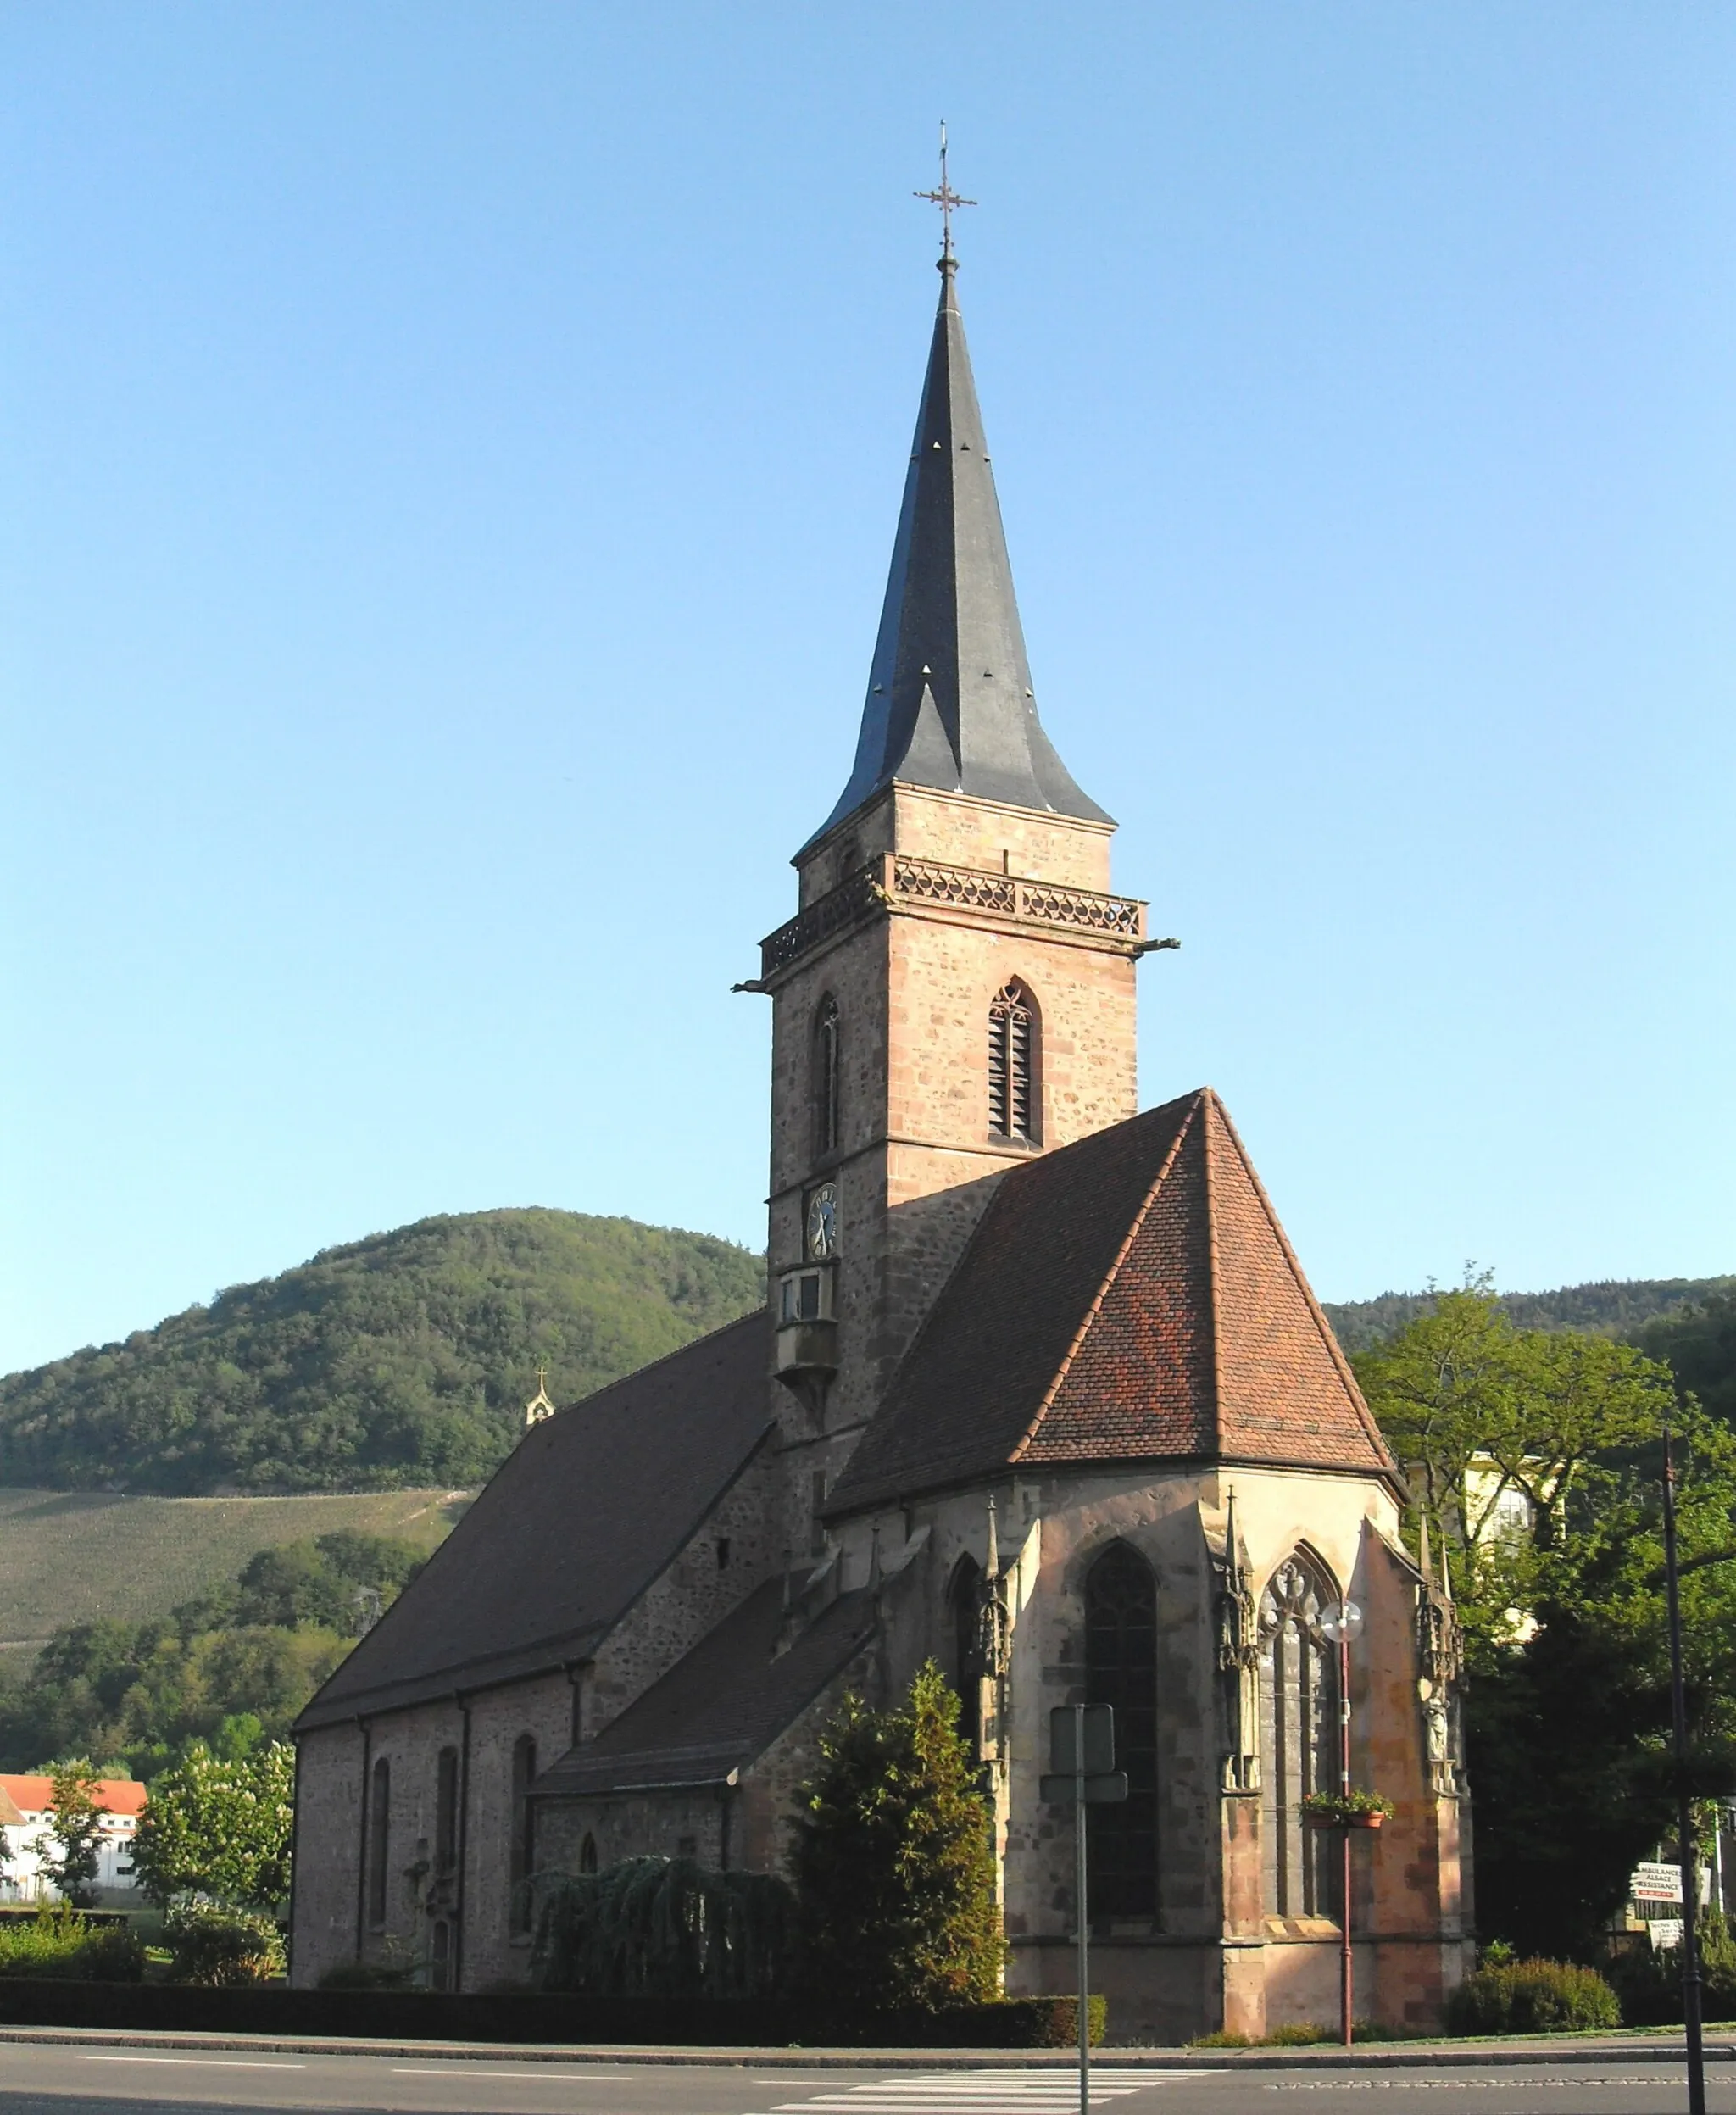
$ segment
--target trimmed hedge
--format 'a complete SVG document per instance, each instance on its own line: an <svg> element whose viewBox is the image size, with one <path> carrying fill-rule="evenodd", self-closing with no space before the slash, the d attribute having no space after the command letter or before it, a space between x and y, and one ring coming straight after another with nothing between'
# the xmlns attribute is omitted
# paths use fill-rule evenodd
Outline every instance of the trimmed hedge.
<svg viewBox="0 0 1736 2115"><path fill-rule="evenodd" d="M1466 1978L1450 1995L1448 2010L1448 2028L1453 2034L1525 2033L1564 2029L1597 2029L1617 2027L1622 2020L1616 1993L1604 1977L1590 1968L1540 1958L1487 1964Z"/></svg>
<svg viewBox="0 0 1736 2115"><path fill-rule="evenodd" d="M439 1995L417 1991L217 1988L0 1979L0 2023L287 2035L500 2042L744 2046L828 2045L1011 2048L1066 2047L1077 2040L1077 2001L1069 1997L1017 1998L938 2012L828 2015L815 2008L771 2001L595 2000L543 1995ZM1093 2040L1101 2040L1105 2022L1104 2000L1092 1997Z"/></svg>

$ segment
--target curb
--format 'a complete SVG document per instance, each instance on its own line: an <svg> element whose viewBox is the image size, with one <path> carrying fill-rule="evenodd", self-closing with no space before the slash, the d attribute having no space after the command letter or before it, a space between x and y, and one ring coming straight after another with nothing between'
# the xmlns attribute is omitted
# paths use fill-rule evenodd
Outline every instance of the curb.
<svg viewBox="0 0 1736 2115"><path fill-rule="evenodd" d="M1074 2071L1075 2052L1057 2050L773 2048L490 2043L222 2034L186 2031L0 2025L0 2044L114 2047L372 2058L418 2058L439 2062L625 2067L922 2071L988 2068ZM1649 2040L1562 2041L1540 2036L1524 2042L1364 2045L1348 2051L1336 2045L1211 2051L1104 2048L1093 2054L1093 2073L1177 2072L1579 2067L1623 2061L1653 2065L1686 2064L1685 2044ZM1736 2062L1736 2038L1706 2042L1705 2055L1710 2063Z"/></svg>

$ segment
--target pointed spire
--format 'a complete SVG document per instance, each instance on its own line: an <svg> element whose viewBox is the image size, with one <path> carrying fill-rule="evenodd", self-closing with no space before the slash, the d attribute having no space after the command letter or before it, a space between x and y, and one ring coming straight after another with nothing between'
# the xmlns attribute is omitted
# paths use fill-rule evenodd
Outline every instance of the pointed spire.
<svg viewBox="0 0 1736 2115"><path fill-rule="evenodd" d="M1077 786L1049 742L1038 717L1004 537L955 291L957 261L949 247L939 261L942 282L925 384L853 773L821 837L894 779L1102 823L1110 818Z"/></svg>
<svg viewBox="0 0 1736 2115"><path fill-rule="evenodd" d="M1419 1513L1419 1537L1420 1567L1425 1584L1432 1584L1430 1539L1427 1511L1424 1507Z"/></svg>
<svg viewBox="0 0 1736 2115"><path fill-rule="evenodd" d="M1239 1557L1238 1536L1234 1487L1231 1485L1227 1488L1226 1511L1225 1558L1227 1577L1232 1584L1239 1585L1241 1572Z"/></svg>
<svg viewBox="0 0 1736 2115"><path fill-rule="evenodd" d="M998 1545L997 1511L994 1499L992 1494L988 1500L988 1520L985 1578L992 1583L999 1578L999 1563Z"/></svg>

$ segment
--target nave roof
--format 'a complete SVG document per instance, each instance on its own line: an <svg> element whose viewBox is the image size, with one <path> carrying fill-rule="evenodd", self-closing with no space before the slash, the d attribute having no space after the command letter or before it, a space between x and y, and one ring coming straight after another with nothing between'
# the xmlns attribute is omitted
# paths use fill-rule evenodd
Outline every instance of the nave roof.
<svg viewBox="0 0 1736 2115"><path fill-rule="evenodd" d="M412 1583L331 1677L297 1721L299 1731L558 1669L587 1656L699 1527L769 1433L770 1319L760 1309L532 1427Z"/></svg>

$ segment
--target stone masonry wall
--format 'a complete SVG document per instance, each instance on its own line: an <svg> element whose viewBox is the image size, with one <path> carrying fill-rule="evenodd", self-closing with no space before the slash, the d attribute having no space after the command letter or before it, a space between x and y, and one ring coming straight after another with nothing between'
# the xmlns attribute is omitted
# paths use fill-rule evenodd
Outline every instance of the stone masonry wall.
<svg viewBox="0 0 1736 2115"><path fill-rule="evenodd" d="M785 1532L783 1494L785 1468L770 1444L758 1453L667 1567L655 1578L599 1645L584 1675L579 1718L580 1738L594 1738L758 1586L782 1569ZM719 1544L727 1543L726 1561L720 1563Z"/></svg>
<svg viewBox="0 0 1736 2115"><path fill-rule="evenodd" d="M1036 1779L1046 1765L1049 1707L1082 1700L1083 1579L1093 1557L1112 1539L1125 1539L1151 1562L1156 1580L1160 1717L1158 1915L1095 1933L1093 1953L1117 2032L1178 2040L1226 2024L1243 2032L1334 2016L1338 1932L1327 1919L1308 1932L1266 1917L1261 1889L1259 1797L1223 1790L1215 1576L1208 1536L1221 1539L1231 1485L1256 1600L1279 1563L1305 1543L1364 1606L1368 1628L1353 1658L1352 1775L1393 1795L1399 1812L1387 1830L1357 1843L1354 1909L1360 2014L1413 2027L1433 2023L1465 1956L1458 1867L1458 1801L1436 1800L1427 1786L1414 1637L1415 1574L1396 1551L1397 1507L1383 1484L1355 1477L1243 1467L1149 1478L1105 1471L1004 1479L993 1489L1002 1566L1021 1549L1008 1699L1010 1767L1002 1792L1004 1912L1013 1990L1071 1987L1071 1815L1036 1799ZM887 1584L887 1688L897 1689L930 1653L956 1676L947 1588L961 1554L984 1560L988 1490L977 1490L840 1523L845 1575L862 1578L876 1525L887 1561L917 1552ZM1027 1543L1035 1522L1040 1559Z"/></svg>
<svg viewBox="0 0 1736 2115"><path fill-rule="evenodd" d="M339 1724L304 1737L298 1743L296 1848L291 1941L292 1978L298 1985L312 1986L326 1970L355 1956L359 1906L359 1865L364 1736L356 1724Z"/></svg>

